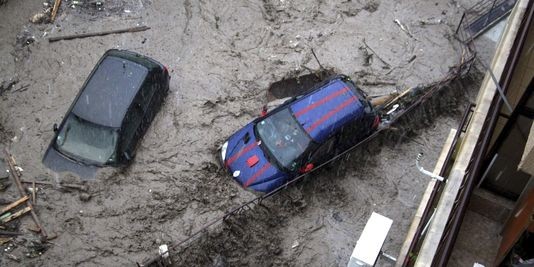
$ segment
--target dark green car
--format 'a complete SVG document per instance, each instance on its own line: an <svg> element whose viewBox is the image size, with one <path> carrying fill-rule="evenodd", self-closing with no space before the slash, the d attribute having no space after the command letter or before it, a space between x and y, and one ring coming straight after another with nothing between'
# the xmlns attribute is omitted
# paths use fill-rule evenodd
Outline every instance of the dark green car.
<svg viewBox="0 0 534 267"><path fill-rule="evenodd" d="M135 153L136 146L162 105L169 89L170 76L166 67L152 59L133 52L122 50L108 50L99 61L84 84L59 126L54 124L54 137L43 158L43 164L56 172L69 171L84 177L93 177L97 167L110 166L124 166L131 162Z"/></svg>

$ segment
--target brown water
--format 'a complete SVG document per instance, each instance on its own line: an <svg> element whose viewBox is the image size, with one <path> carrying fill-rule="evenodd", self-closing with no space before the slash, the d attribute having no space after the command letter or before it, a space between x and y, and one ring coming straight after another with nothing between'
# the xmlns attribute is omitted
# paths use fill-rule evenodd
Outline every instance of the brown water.
<svg viewBox="0 0 534 267"><path fill-rule="evenodd" d="M18 238L12 254L22 259L20 263L7 259L3 250L0 265L81 266L104 266L132 265L155 253L160 244L183 239L229 209L254 197L253 193L244 190L217 168L216 149L231 134L259 114L262 105L268 101L266 91L270 84L281 79L319 69L310 48L314 49L322 65L350 76L371 95L378 95L439 79L459 60L459 47L451 37L464 9L456 2L414 0L398 2L376 1L316 1L294 0L235 1L107 0L101 12L89 5L71 7L72 1L65 0L54 24L32 25L27 20L42 9L41 1L9 1L0 10L0 82L17 76L19 82L0 96L0 135L2 144L9 147L24 171L22 177L75 182L77 178L64 174L52 174L39 162L53 135L52 125L60 121L90 71L103 53L110 48L130 49L152 57L166 65L171 72L170 94L138 149L135 162L125 170L103 170L95 181L89 183L93 198L87 202L81 201L77 192L67 192L48 187L39 191L36 208L45 228L58 236L43 255L35 258L27 258L24 238L32 238L26 227L33 224L29 216L24 217L20 228L26 235ZM372 210L395 220L384 247L385 252L396 257L428 179L415 170L415 156L422 151L428 156L422 162L427 169L431 168L451 127L455 127L466 98L458 91L477 89L476 83L467 82L455 93L449 94L450 110L445 116L418 114L415 119L430 117L412 129L405 127L353 153L330 169L312 176L264 204L268 207L243 216L237 223L217 227L192 247L173 256L173 261L186 265L205 265L224 263L232 265L345 265ZM149 31L48 43L46 37L83 32L117 29L138 25L151 26ZM8 191L0 194L1 198L16 199L18 195L13 185ZM397 19L408 25L412 38L393 22ZM439 20L443 22L435 25L420 25L419 20ZM385 63L365 49L363 39Z"/></svg>

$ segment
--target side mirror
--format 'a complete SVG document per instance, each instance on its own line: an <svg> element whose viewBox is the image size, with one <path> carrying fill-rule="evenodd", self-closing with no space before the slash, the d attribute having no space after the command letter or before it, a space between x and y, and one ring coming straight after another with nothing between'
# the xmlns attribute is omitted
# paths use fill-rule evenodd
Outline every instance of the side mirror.
<svg viewBox="0 0 534 267"><path fill-rule="evenodd" d="M53 131L56 132L59 130L58 127L57 123L54 123L53 126Z"/></svg>
<svg viewBox="0 0 534 267"><path fill-rule="evenodd" d="M130 154L131 153L129 153L125 151L123 152L124 158L128 161L130 161L132 158Z"/></svg>
<svg viewBox="0 0 534 267"><path fill-rule="evenodd" d="M300 169L300 173L306 173L310 171L314 168L314 164L310 163L306 165Z"/></svg>

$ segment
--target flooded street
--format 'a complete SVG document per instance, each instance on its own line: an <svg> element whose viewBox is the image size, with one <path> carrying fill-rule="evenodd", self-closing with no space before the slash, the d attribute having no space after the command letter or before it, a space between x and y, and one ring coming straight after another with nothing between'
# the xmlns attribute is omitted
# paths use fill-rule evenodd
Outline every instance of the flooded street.
<svg viewBox="0 0 534 267"><path fill-rule="evenodd" d="M235 1L107 0L100 6L80 1L64 0L53 24L31 24L28 19L43 9L42 1L9 1L0 7L0 82L19 81L6 89L0 89L0 148L7 147L23 169L22 178L53 182L79 182L78 178L66 173L55 174L42 166L41 159L54 135L53 125L60 122L89 74L104 52L111 48L132 50L155 59L168 67L171 77L170 92L139 146L133 164L126 168L106 168L99 172L95 180L88 181L90 197L86 200L77 190L67 191L49 186L38 187L36 210L47 232L57 235L41 256L27 257L27 244L33 235L25 228L33 223L29 216L22 218L20 229L26 235L17 238L12 252L21 262L8 258L2 248L0 262L2 266L130 266L156 254L158 246L182 240L225 212L255 197L256 193L243 189L218 166L217 149L230 135L260 114L261 107L268 102L267 89L275 81L321 69L310 49L315 51L322 66L350 76L368 95L382 95L440 79L461 59L460 47L453 37L455 28L468 1L435 1L415 0L396 2L373 0L349 1L264 0ZM263 206L232 219L233 223L218 225L187 247L170 253L175 264L187 266L282 265L345 266L364 226L373 210L394 220L383 251L397 255L429 178L419 173L414 165L418 152L424 152L423 166L431 170L451 127L456 128L468 100L476 95L479 79L473 76L456 83L431 103L441 108L426 107L416 110L403 124L344 157L333 165L314 174L265 202ZM151 27L147 31L51 42L46 38L77 33L121 29L141 25ZM12 185L0 198L13 201L20 197ZM381 259L379 266L393 266L391 262ZM394 20L408 26L407 33Z"/></svg>

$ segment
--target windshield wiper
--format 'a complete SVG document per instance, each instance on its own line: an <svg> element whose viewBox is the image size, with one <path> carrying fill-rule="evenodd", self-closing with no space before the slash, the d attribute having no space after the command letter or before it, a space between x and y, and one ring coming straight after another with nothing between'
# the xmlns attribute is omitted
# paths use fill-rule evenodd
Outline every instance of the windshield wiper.
<svg viewBox="0 0 534 267"><path fill-rule="evenodd" d="M66 142L68 135L68 134L71 129L70 125L68 125L65 131L63 143L62 145Z"/></svg>

